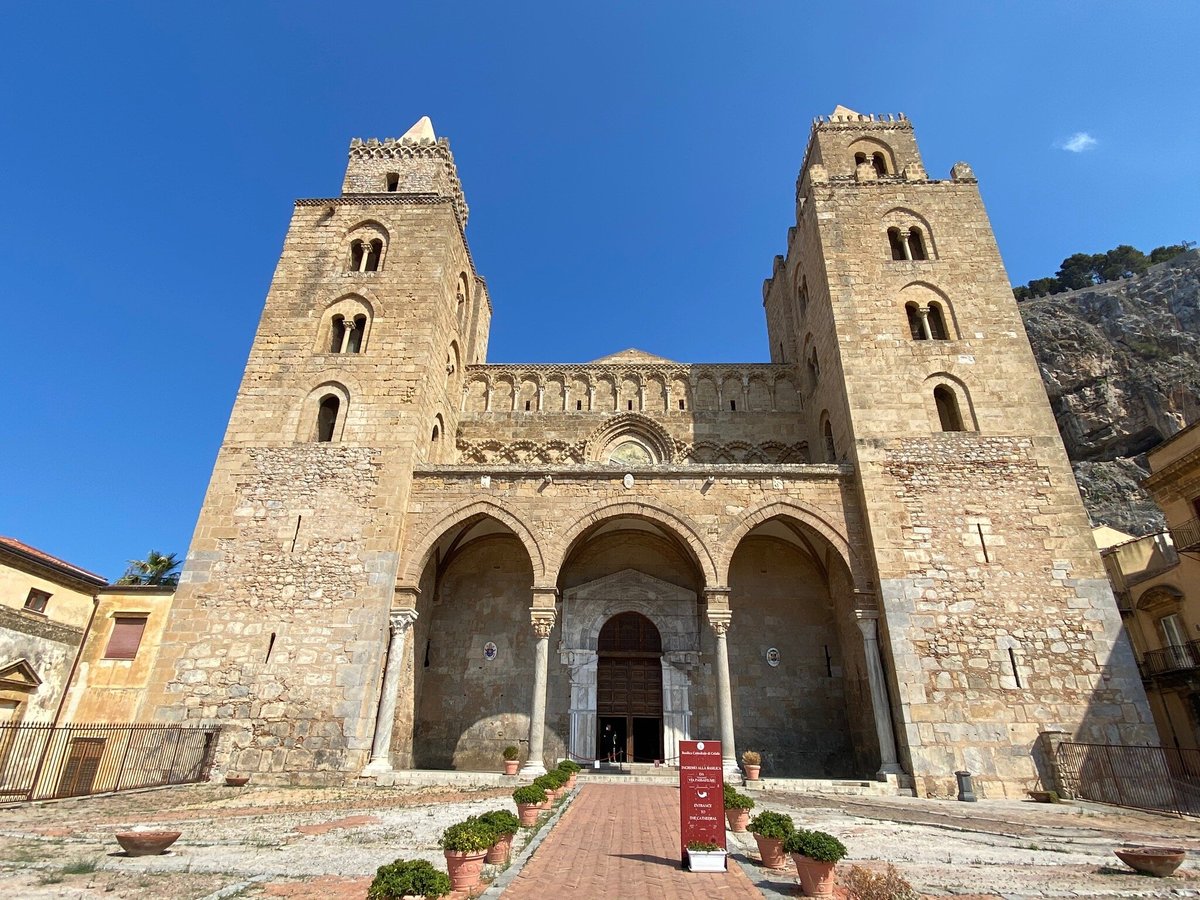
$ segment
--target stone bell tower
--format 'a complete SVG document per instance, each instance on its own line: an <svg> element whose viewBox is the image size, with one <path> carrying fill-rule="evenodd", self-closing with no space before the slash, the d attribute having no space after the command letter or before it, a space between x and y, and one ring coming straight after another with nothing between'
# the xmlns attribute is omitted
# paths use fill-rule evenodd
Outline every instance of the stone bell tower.
<svg viewBox="0 0 1200 900"><path fill-rule="evenodd" d="M797 363L803 374L815 458L852 464L879 586L879 633L889 667L892 713L904 766L916 777L918 790L946 793L960 768L974 772L978 783L1033 780L1033 751L1039 732L1053 727L1087 739L1132 743L1154 742L1154 729L1131 651L1121 635L1119 618L972 171L960 161L943 181L928 177L909 121L903 115L867 116L841 107L814 122L798 184L796 225L764 291L773 359Z"/></svg>
<svg viewBox="0 0 1200 900"><path fill-rule="evenodd" d="M424 117L399 139L352 141L342 192L338 197L297 201L190 549L142 717L156 721L204 721L228 725L217 763L248 771L279 772L304 781L360 767L367 759L389 626L398 555L414 465L447 460L452 451L465 365L485 361L491 306L464 239L468 211L449 145Z"/></svg>

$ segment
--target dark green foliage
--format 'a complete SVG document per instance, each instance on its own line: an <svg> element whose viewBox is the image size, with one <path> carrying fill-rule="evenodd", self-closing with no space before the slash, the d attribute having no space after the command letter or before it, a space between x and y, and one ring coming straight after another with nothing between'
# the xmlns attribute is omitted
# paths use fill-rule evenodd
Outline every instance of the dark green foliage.
<svg viewBox="0 0 1200 900"><path fill-rule="evenodd" d="M697 852L714 852L722 849L720 845L713 842L695 840L687 842L687 850Z"/></svg>
<svg viewBox="0 0 1200 900"><path fill-rule="evenodd" d="M488 850L495 841L492 828L482 823L475 817L470 817L466 820L450 826L444 831L439 843L443 850L471 853Z"/></svg>
<svg viewBox="0 0 1200 900"><path fill-rule="evenodd" d="M517 760L519 757L519 748L513 745L509 745L503 749L503 760L510 761Z"/></svg>
<svg viewBox="0 0 1200 900"><path fill-rule="evenodd" d="M519 820L511 811L501 809L487 812L478 817L480 822L490 827L498 838L515 834L520 827Z"/></svg>
<svg viewBox="0 0 1200 900"><path fill-rule="evenodd" d="M1014 287L1014 295L1018 301L1084 288L1142 274L1152 265L1166 261L1194 246L1194 242L1185 241L1179 244L1156 247L1148 256L1131 245L1120 245L1101 254L1075 253L1063 260L1055 277L1032 279L1027 285Z"/></svg>
<svg viewBox="0 0 1200 900"><path fill-rule="evenodd" d="M724 784L724 808L728 810L732 809L747 810L754 808L755 801L751 798L738 792L729 784Z"/></svg>
<svg viewBox="0 0 1200 900"><path fill-rule="evenodd" d="M368 900L399 900L406 895L430 898L439 898L451 893L451 883L447 874L437 869L426 860L397 860L392 863L379 867L367 894Z"/></svg>
<svg viewBox="0 0 1200 900"><path fill-rule="evenodd" d="M184 564L176 558L176 554L163 555L151 549L145 560L130 560L126 572L116 583L123 585L149 585L171 587L178 585L180 574L177 570Z"/></svg>
<svg viewBox="0 0 1200 900"><path fill-rule="evenodd" d="M799 854L819 862L836 863L847 855L847 849L842 842L832 835L819 831L797 830L786 838L784 848L786 852Z"/></svg>
<svg viewBox="0 0 1200 900"><path fill-rule="evenodd" d="M535 784L533 785L525 785L514 790L512 794L514 801L518 804L532 804L536 805L545 802L546 798L546 793L544 789Z"/></svg>
<svg viewBox="0 0 1200 900"><path fill-rule="evenodd" d="M582 771L582 766L572 760L566 759L558 764L556 768L569 774Z"/></svg>
<svg viewBox="0 0 1200 900"><path fill-rule="evenodd" d="M785 839L796 831L793 819L788 815L768 810L759 813L748 822L748 830L752 833L768 838Z"/></svg>

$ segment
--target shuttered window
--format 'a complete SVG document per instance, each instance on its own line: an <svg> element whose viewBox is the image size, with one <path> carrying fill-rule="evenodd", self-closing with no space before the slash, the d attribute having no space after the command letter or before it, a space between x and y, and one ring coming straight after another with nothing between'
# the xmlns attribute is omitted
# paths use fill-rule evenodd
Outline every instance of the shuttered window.
<svg viewBox="0 0 1200 900"><path fill-rule="evenodd" d="M113 628L104 655L105 659L132 659L136 656L144 630L146 622L146 616L128 616L116 615L113 620Z"/></svg>

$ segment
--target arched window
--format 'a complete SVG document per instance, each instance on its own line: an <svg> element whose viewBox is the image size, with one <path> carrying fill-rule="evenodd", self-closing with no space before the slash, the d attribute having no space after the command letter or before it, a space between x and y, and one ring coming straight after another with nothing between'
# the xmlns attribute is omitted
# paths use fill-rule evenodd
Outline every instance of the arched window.
<svg viewBox="0 0 1200 900"><path fill-rule="evenodd" d="M349 271L356 272L361 270L363 265L365 252L365 243L361 239L357 239L351 242L350 249L350 255L348 267Z"/></svg>
<svg viewBox="0 0 1200 900"><path fill-rule="evenodd" d="M819 383L820 375L820 368L816 348L812 348L807 359L807 370L809 379L810 389L815 387Z"/></svg>
<svg viewBox="0 0 1200 900"><path fill-rule="evenodd" d="M366 258L362 270L366 272L374 272L378 270L380 265L383 247L383 243L381 239L376 238L371 240L367 246L366 253Z"/></svg>
<svg viewBox="0 0 1200 900"><path fill-rule="evenodd" d="M921 230L915 226L910 228L907 237L907 242L909 253L909 258L913 260L927 260L927 254L924 239Z"/></svg>
<svg viewBox="0 0 1200 900"><path fill-rule="evenodd" d="M933 340L948 340L948 334L943 313L940 305L936 303L931 302L928 308L927 315L930 335Z"/></svg>
<svg viewBox="0 0 1200 900"><path fill-rule="evenodd" d="M891 227L887 229L887 233L892 260L904 260L909 258L907 246L898 227Z"/></svg>
<svg viewBox="0 0 1200 900"><path fill-rule="evenodd" d="M876 152L872 154L871 161L877 175L884 176L888 175L887 163L884 154L880 152Z"/></svg>
<svg viewBox="0 0 1200 900"><path fill-rule="evenodd" d="M360 314L355 316L352 322L351 329L347 339L345 352L350 353L357 353L361 352L363 339L365 334L367 319L365 315Z"/></svg>
<svg viewBox="0 0 1200 900"><path fill-rule="evenodd" d="M809 301L809 292L807 286L807 281L806 276L802 276L800 287L798 293L798 301L799 311L801 316L805 315Z"/></svg>
<svg viewBox="0 0 1200 900"><path fill-rule="evenodd" d="M927 338L923 324L921 320L921 311L916 303L911 302L905 305L905 310L911 336L913 340L926 340Z"/></svg>
<svg viewBox="0 0 1200 900"><path fill-rule="evenodd" d="M858 152L854 154L854 159L856 167L859 165L865 164L867 160L866 154L862 152Z"/></svg>
<svg viewBox="0 0 1200 900"><path fill-rule="evenodd" d="M429 462L436 463L440 461L440 446L444 427L440 415L435 418L435 421L432 427L430 445L428 455Z"/></svg>
<svg viewBox="0 0 1200 900"><path fill-rule="evenodd" d="M316 441L321 442L333 442L340 405L339 397L331 394L323 397L319 403L316 426Z"/></svg>
<svg viewBox="0 0 1200 900"><path fill-rule="evenodd" d="M385 188L387 192L395 192L398 190L399 182L399 174L394 172L390 173L387 173L385 177Z"/></svg>
<svg viewBox="0 0 1200 900"><path fill-rule="evenodd" d="M953 390L944 385L939 385L934 390L934 398L938 413L941 429L945 432L958 432L966 430L964 426L957 398Z"/></svg>
<svg viewBox="0 0 1200 900"><path fill-rule="evenodd" d="M335 315L331 321L329 352L334 353L340 353L345 342L346 330L346 324L344 316L340 315Z"/></svg>
<svg viewBox="0 0 1200 900"><path fill-rule="evenodd" d="M826 463L835 463L837 459L836 448L834 441L831 424L827 419L824 424L823 437L825 456Z"/></svg>

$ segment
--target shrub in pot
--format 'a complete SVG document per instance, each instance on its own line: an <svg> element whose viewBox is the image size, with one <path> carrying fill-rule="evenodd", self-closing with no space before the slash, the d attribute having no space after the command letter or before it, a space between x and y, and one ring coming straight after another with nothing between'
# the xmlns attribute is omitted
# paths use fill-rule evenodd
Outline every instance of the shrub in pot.
<svg viewBox="0 0 1200 900"><path fill-rule="evenodd" d="M520 826L529 827L536 824L537 817L542 805L546 802L546 791L538 785L526 785L514 790L512 795L518 809Z"/></svg>
<svg viewBox="0 0 1200 900"><path fill-rule="evenodd" d="M776 869L783 868L786 864L786 855L783 848L785 840L795 832L795 824L789 815L768 810L758 813L748 824L748 829L753 835L757 843L763 867Z"/></svg>
<svg viewBox="0 0 1200 900"><path fill-rule="evenodd" d="M379 867L367 893L368 900L399 900L407 896L438 898L446 896L451 890L451 879L426 860L397 860L392 863Z"/></svg>
<svg viewBox="0 0 1200 900"><path fill-rule="evenodd" d="M512 840L521 823L517 816L506 810L493 810L479 816L479 821L492 829L494 841L485 858L486 863L494 865L502 865L507 862Z"/></svg>
<svg viewBox="0 0 1200 900"><path fill-rule="evenodd" d="M730 830L737 834L746 832L749 819L749 810L753 808L755 804L753 799L736 791L732 786L724 784L724 806Z"/></svg>
<svg viewBox="0 0 1200 900"><path fill-rule="evenodd" d="M556 799L560 796L560 792L565 785L566 779L560 771L553 770L534 779L533 784L544 789L552 799Z"/></svg>
<svg viewBox="0 0 1200 900"><path fill-rule="evenodd" d="M833 835L821 831L797 830L785 840L784 850L791 854L796 865L802 889L806 895L816 897L833 897L835 882L834 869L837 862L846 856L847 850L843 843Z"/></svg>
<svg viewBox="0 0 1200 900"><path fill-rule="evenodd" d="M750 781L755 781L759 779L761 767L761 755L758 751L747 750L742 753L742 761L746 779Z"/></svg>
<svg viewBox="0 0 1200 900"><path fill-rule="evenodd" d="M475 817L470 817L465 821L452 825L445 830L439 843L443 850L453 890L470 892L477 887L485 856L493 841L493 830Z"/></svg>
<svg viewBox="0 0 1200 900"><path fill-rule="evenodd" d="M723 872L726 868L726 851L718 843L696 840L687 842L688 868L694 872Z"/></svg>
<svg viewBox="0 0 1200 900"><path fill-rule="evenodd" d="M566 786L569 790L575 787L577 774L581 771L583 767L571 760L565 759L558 764L557 769L567 775L567 779Z"/></svg>
<svg viewBox="0 0 1200 900"><path fill-rule="evenodd" d="M513 745L509 745L503 749L504 771L504 775L516 775L519 767L519 748Z"/></svg>

